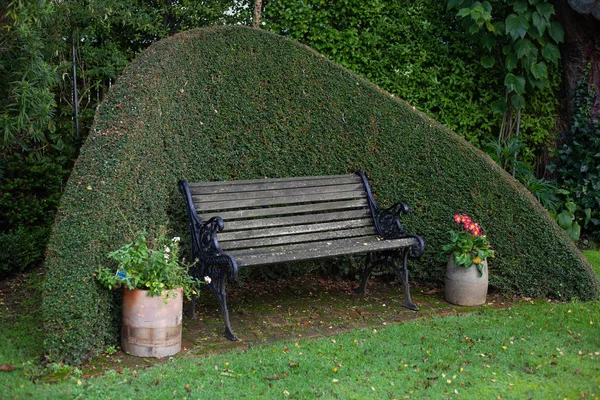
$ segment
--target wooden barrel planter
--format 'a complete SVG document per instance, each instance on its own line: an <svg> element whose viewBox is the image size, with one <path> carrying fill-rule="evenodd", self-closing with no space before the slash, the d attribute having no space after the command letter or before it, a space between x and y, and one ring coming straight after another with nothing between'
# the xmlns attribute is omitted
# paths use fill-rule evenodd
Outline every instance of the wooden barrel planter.
<svg viewBox="0 0 600 400"><path fill-rule="evenodd" d="M123 351L132 355L142 357L154 357L159 358L176 354L181 350L182 318L183 297L182 288L174 289L176 295L171 294L170 299L164 294L160 296L148 296L146 290L130 290L125 287L123 296L122 317L122 338L121 342Z"/></svg>

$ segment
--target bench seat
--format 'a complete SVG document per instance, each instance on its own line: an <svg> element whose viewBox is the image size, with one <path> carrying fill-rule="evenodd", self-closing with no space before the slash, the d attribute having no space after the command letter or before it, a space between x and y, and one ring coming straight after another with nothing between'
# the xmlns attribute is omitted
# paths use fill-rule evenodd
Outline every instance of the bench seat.
<svg viewBox="0 0 600 400"><path fill-rule="evenodd" d="M180 180L179 188L186 201L192 239L193 257L200 261L192 273L198 278L211 277L209 287L215 292L223 313L226 327L225 335L231 339L237 338L230 328L225 297L225 279L234 280L240 267L276 264L362 254L368 255L358 290L364 292L367 280L375 264L387 263L393 267L404 283L405 307L417 310L410 297L406 259L410 255L417 258L422 252L424 244L420 237L405 232L399 220L400 214L409 211L405 203L397 203L389 209L379 208L373 197L365 175L359 172L354 174L323 176L188 183Z"/></svg>

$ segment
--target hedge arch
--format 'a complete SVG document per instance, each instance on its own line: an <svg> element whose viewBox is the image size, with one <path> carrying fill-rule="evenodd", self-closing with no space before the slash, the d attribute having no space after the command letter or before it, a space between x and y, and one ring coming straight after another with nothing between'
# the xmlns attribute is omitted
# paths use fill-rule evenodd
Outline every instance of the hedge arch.
<svg viewBox="0 0 600 400"><path fill-rule="evenodd" d="M108 262L106 254L130 240L132 230L166 225L181 235L186 229L183 202L176 188L177 181L240 179L346 173L360 169L368 172L373 189L383 204L402 198L413 210L405 222L408 229L425 237L426 251L420 262L413 264L412 278L433 281L443 280L444 265L436 256L453 223L450 217L457 212L466 212L481 223L498 252L490 267L491 285L504 291L534 297L597 299L600 283L578 251L531 195L482 153L449 130L374 85L336 65L302 45L264 31L241 27L222 27L187 31L153 45L128 66L98 111L92 131L83 146L61 202L47 252L44 309L47 354L50 360L78 363L117 343L119 322L118 295L98 286L92 274L98 266Z"/></svg>

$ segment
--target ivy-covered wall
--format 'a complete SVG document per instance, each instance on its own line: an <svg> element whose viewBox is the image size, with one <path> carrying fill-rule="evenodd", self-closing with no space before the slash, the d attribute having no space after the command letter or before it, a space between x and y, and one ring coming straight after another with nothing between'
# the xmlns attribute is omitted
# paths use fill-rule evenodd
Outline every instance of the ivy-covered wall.
<svg viewBox="0 0 600 400"><path fill-rule="evenodd" d="M83 146L60 205L47 253L43 309L47 336L45 346L50 360L76 363L93 356L118 340L119 296L100 287L92 275L97 266L109 263L105 255L125 243L138 228L152 231L164 224L183 236L186 229L183 200L177 190L177 181L182 178L193 181L295 176L366 171L379 201L385 205L403 199L412 209L404 225L425 239L427 251L419 262L412 263L412 278L433 281L443 280L444 264L437 259L439 246L447 239L454 212L465 212L480 222L497 252L490 264L491 284L502 291L536 297L592 299L598 297L600 284L579 252L529 193L481 152L461 138L401 100L303 46L268 32L237 26L188 31L154 44L129 65L99 110L91 133Z"/></svg>

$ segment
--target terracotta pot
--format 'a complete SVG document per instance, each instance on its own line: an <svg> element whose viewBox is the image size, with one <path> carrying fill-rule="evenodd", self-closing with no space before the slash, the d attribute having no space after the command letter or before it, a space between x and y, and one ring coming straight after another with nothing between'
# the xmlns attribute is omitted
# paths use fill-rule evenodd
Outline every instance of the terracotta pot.
<svg viewBox="0 0 600 400"><path fill-rule="evenodd" d="M486 303L486 299L488 286L488 269L487 260L483 261L482 266L484 275L480 276L477 266L474 265L468 268L454 265L454 254L449 257L445 278L445 298L447 302L457 305L466 306L478 306Z"/></svg>
<svg viewBox="0 0 600 400"><path fill-rule="evenodd" d="M121 342L123 351L135 356L144 357L155 357L159 358L176 354L181 350L182 320L182 311L183 297L182 288L175 289L176 295L172 295L168 299L165 294L158 296L148 296L146 290L130 290L126 288L123 293L122 320L122 338Z"/></svg>

